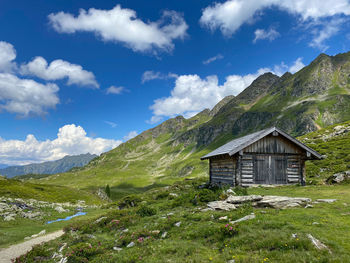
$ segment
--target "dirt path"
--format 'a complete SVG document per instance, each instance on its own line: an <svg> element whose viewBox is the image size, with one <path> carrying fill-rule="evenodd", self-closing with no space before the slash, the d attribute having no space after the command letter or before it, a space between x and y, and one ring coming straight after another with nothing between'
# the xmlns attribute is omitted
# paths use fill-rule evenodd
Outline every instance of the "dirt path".
<svg viewBox="0 0 350 263"><path fill-rule="evenodd" d="M0 249L0 263L11 263L11 259L14 259L24 254L32 249L32 246L52 240L57 238L63 235L64 234L63 230L61 230L45 235L34 238L19 244L13 245L8 248L4 249Z"/></svg>

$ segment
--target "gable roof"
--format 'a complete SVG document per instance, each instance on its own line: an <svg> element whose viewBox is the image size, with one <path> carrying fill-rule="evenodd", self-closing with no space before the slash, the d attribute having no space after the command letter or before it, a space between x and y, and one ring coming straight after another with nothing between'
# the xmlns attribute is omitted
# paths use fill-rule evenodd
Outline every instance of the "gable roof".
<svg viewBox="0 0 350 263"><path fill-rule="evenodd" d="M201 160L209 159L211 157L225 154L229 154L231 156L242 150L248 146L252 144L266 136L276 131L281 135L296 144L303 149L311 153L312 156L317 159L321 159L322 157L321 155L307 146L288 134L281 130L275 127L265 129L245 136L235 139L229 142L209 153L201 158Z"/></svg>

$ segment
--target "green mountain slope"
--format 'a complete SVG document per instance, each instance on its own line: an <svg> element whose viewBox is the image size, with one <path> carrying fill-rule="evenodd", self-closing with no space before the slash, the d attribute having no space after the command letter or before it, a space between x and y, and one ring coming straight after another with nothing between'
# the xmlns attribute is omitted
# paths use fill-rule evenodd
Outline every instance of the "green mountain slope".
<svg viewBox="0 0 350 263"><path fill-rule="evenodd" d="M81 167L85 165L89 162L98 155L93 155L89 153L83 154L72 156L66 156L63 158L55 161L51 161L40 163L26 165L20 166L13 166L7 167L3 169L0 169L0 174L9 178L16 176L30 174L53 174L58 173L65 172L75 167Z"/></svg>
<svg viewBox="0 0 350 263"><path fill-rule="evenodd" d="M299 136L339 122L350 120L350 52L332 57L322 54L306 67L294 74L286 73L281 78L269 72L259 77L238 96L225 98L211 110L205 110L190 119L186 119L180 116L168 120L154 128L146 131L129 141L91 161L87 166L64 174L50 176L36 181L50 184L65 185L82 189L95 189L109 184L112 189L112 197L116 198L127 193L140 191L160 185L171 183L181 178L207 176L207 163L199 160L201 156L229 140L266 127L276 125L295 136Z"/></svg>

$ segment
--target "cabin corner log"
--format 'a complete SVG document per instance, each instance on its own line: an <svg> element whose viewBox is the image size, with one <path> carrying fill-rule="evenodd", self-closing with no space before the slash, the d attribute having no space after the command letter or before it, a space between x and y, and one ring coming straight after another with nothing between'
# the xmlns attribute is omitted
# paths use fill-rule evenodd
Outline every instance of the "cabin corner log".
<svg viewBox="0 0 350 263"><path fill-rule="evenodd" d="M263 130L234 140L222 146L200 159L209 159L209 177L210 183L248 186L254 184L298 184L305 185L305 160L317 159L321 159L321 155L284 132L274 127L269 129Z"/></svg>

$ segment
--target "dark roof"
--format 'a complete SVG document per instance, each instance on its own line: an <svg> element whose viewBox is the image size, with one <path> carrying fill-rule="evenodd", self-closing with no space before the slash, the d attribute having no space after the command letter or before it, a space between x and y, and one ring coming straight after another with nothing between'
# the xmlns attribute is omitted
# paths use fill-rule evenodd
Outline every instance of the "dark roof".
<svg viewBox="0 0 350 263"><path fill-rule="evenodd" d="M231 156L235 154L243 149L275 131L276 131L281 135L288 139L300 147L309 152L317 159L321 159L322 157L320 154L305 145L293 137L281 130L275 127L265 129L245 136L235 139L231 141L211 152L201 158L201 160L208 159L215 156L227 154Z"/></svg>

